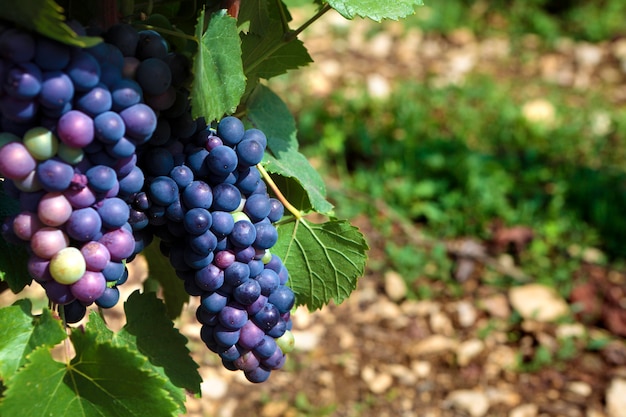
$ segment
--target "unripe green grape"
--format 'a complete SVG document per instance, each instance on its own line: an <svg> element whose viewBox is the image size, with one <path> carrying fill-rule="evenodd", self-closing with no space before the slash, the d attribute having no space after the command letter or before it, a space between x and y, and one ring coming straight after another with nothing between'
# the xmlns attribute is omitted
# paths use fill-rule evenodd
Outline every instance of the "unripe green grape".
<svg viewBox="0 0 626 417"><path fill-rule="evenodd" d="M272 258L272 255L269 249L266 249L264 254L262 258L261 257L261 261L265 264L269 263Z"/></svg>
<svg viewBox="0 0 626 417"><path fill-rule="evenodd" d="M277 345L279 346L282 352L286 354L292 352L295 346L295 339L292 332L287 329L284 334L276 340Z"/></svg>
<svg viewBox="0 0 626 417"><path fill-rule="evenodd" d="M76 148L70 147L65 144L61 142L59 146L57 154L60 159L67 163L71 165L75 165L82 161L84 154L83 150L80 148Z"/></svg>
<svg viewBox="0 0 626 417"><path fill-rule="evenodd" d="M241 220L247 220L245 221L251 222L250 218L243 212L241 211L236 211L232 213L233 219L235 223Z"/></svg>
<svg viewBox="0 0 626 417"><path fill-rule="evenodd" d="M53 256L49 265L49 270L54 280L60 283L68 285L78 281L85 273L86 269L86 262L80 250L74 247L66 247Z"/></svg>
<svg viewBox="0 0 626 417"><path fill-rule="evenodd" d="M59 141L51 131L43 127L35 127L28 130L23 137L23 143L33 157L38 160L46 160L51 158L56 154L59 147Z"/></svg>

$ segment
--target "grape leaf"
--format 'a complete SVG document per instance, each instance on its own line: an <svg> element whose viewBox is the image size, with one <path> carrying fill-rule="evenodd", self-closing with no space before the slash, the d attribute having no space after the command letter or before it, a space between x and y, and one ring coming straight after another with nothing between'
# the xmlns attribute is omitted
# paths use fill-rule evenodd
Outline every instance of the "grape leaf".
<svg viewBox="0 0 626 417"><path fill-rule="evenodd" d="M241 2L240 8L238 16L238 22L239 30L255 33L259 35L264 35L269 27L270 19L268 9L267 0L249 0Z"/></svg>
<svg viewBox="0 0 626 417"><path fill-rule="evenodd" d="M199 366L191 357L186 345L187 339L174 328L172 320L167 316L165 305L153 292L140 293L136 290L128 299L124 305L127 319L127 323L119 333L120 337L133 341L139 351L145 355L154 366L163 367L165 374L174 385L195 393L200 391L201 378L197 370Z"/></svg>
<svg viewBox="0 0 626 417"><path fill-rule="evenodd" d="M329 5L347 19L352 19L356 16L373 19L375 21L380 21L384 19L391 19L395 20L415 13L414 6L423 5L423 0L397 0L393 1L367 0L328 0Z"/></svg>
<svg viewBox="0 0 626 417"><path fill-rule="evenodd" d="M110 342L98 341L95 332L78 329L70 335L77 355L68 364L57 362L52 358L49 349L42 347L32 352L27 358L27 364L9 381L4 398L0 405L0 414L4 417L23 417L26 411L29 417L67 416L94 417L109 416L114 417L177 416L178 407L164 388L166 379L155 373L147 370L142 366L148 361L145 357L124 347L115 346Z"/></svg>
<svg viewBox="0 0 626 417"><path fill-rule="evenodd" d="M268 172L295 179L307 195L310 206L316 211L323 214L331 214L333 206L326 199L326 188L324 182L319 174L310 164L304 155L298 152L295 120L282 100L267 87L260 85L251 95L247 103L248 110L246 117L253 126L263 131L268 138L268 148L272 154L266 154L263 164ZM296 197L293 202L302 201L301 197ZM287 199L291 201L290 194L285 194ZM296 207L302 210L308 209L308 207ZM300 196L301 192L296 193Z"/></svg>
<svg viewBox="0 0 626 417"><path fill-rule="evenodd" d="M101 42L102 38L96 37L78 36L65 22L65 18L63 14L63 8L52 0L21 0L11 3L10 7L4 7L0 8L0 19L8 20L28 29L32 30L63 43L81 47L89 47Z"/></svg>
<svg viewBox="0 0 626 417"><path fill-rule="evenodd" d="M26 356L38 347L43 346L50 348L59 343L67 337L60 320L55 320L48 309L44 309L41 315L35 317L31 313L32 305L29 299L22 299L11 306L0 309L0 323L2 323L2 332L0 332L0 379L8 381L26 361Z"/></svg>
<svg viewBox="0 0 626 417"><path fill-rule="evenodd" d="M358 278L363 275L366 259L367 243L358 229L345 220L332 219L324 223L316 224L301 220L278 226L279 240L271 252L281 257L289 272L288 284L295 293L297 304L304 304L311 310L320 308L332 300L336 303L341 303L356 287Z"/></svg>
<svg viewBox="0 0 626 417"><path fill-rule="evenodd" d="M168 315L171 319L178 317L185 303L189 302L189 294L186 292L182 281L177 277L173 268L170 264L168 258L163 255L159 249L159 241L157 240L147 247L143 252L148 263L148 268L149 278L154 279L159 282L163 291L163 294Z"/></svg>
<svg viewBox="0 0 626 417"><path fill-rule="evenodd" d="M28 272L27 265L28 255L24 246L11 244L4 240L0 234L0 281L5 281L13 292L17 293L33 281ZM0 221L9 216L19 213L19 202L5 194L3 187L3 181L0 181Z"/></svg>
<svg viewBox="0 0 626 417"><path fill-rule="evenodd" d="M226 113L230 114L235 110L245 90L246 81L243 71L241 59L241 44L235 19L227 15L225 9L213 14L209 21L207 29L203 32L205 25L205 12L201 11L196 27L195 35L199 42L197 53L194 58L193 67L194 78L191 94L192 114L194 118L203 117L208 121L220 118Z"/></svg>

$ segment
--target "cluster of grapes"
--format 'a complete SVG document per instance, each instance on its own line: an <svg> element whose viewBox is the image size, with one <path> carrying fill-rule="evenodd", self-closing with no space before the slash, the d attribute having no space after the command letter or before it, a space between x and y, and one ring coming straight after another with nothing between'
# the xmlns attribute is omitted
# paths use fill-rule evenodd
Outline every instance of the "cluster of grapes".
<svg viewBox="0 0 626 417"><path fill-rule="evenodd" d="M20 213L3 221L2 232L8 242L26 244L30 255L28 266L31 276L44 287L51 302L60 306L68 323L80 321L91 303L107 309L119 302L119 288L129 276L125 265L158 236L162 253L167 256L188 293L201 299L196 315L202 326L201 337L209 349L219 354L226 369L242 370L250 381L261 382L284 363L285 355L293 346L290 311L294 304L294 294L286 284L289 275L280 258L269 251L279 238L274 224L283 216L283 204L270 196L256 166L263 158L267 142L265 135L257 129L248 129L235 117L223 117L215 130L192 117L185 83L189 75L189 63L183 55L169 52L166 41L154 30L137 31L129 25L118 24L101 34L106 41L86 50L68 46L16 28L0 26L0 172L5 192L20 202Z"/></svg>
<svg viewBox="0 0 626 417"><path fill-rule="evenodd" d="M118 287L128 279L125 261L135 254L135 241L128 221L129 209L126 199L143 189L144 174L137 164L136 148L150 140L156 128L157 120L155 112L142 101L142 89L136 82L123 75L127 68L124 57L118 48L106 42L89 49L71 47L14 27L2 27L0 35L0 120L2 135L0 154L0 173L4 179L4 192L20 201L20 214L4 221L3 230L9 240L27 243L30 254L28 267L32 277L43 285L51 302L62 306L67 322L77 322L84 316L87 306L93 303L109 309L120 299Z"/></svg>
<svg viewBox="0 0 626 417"><path fill-rule="evenodd" d="M200 297L201 302L196 315L202 326L201 337L209 349L219 354L225 367L242 370L250 381L259 382L268 378L271 370L281 368L286 354L292 347L290 311L294 304L294 293L287 285L288 273L280 258L269 251L279 238L274 223L283 217L284 207L279 201L269 196L256 165L262 159L266 144L266 136L257 129L246 129L239 119L229 116L221 120L216 130L201 129L191 138L184 139L165 147L155 148L145 155L154 164L146 164L146 192L138 194L131 216L141 224L150 223L154 234L161 238L160 250L168 257L189 294ZM142 212L139 206L148 203Z"/></svg>

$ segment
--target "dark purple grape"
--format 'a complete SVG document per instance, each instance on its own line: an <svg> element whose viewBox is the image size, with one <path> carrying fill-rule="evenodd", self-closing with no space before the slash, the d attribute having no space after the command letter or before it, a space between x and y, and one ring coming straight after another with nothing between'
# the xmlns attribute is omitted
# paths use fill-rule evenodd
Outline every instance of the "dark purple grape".
<svg viewBox="0 0 626 417"><path fill-rule="evenodd" d="M229 250L224 250L216 252L215 257L215 265L222 269L225 269L232 265L235 260L235 256L233 252Z"/></svg>
<svg viewBox="0 0 626 417"><path fill-rule="evenodd" d="M39 109L38 102L34 99L20 99L6 95L0 98L0 112L3 116L2 126L4 130L18 135L23 136L26 131L30 129ZM10 132L9 128L16 128ZM14 122L11 126L8 122Z"/></svg>
<svg viewBox="0 0 626 417"><path fill-rule="evenodd" d="M247 264L240 262L235 261L231 265L224 269L224 280L225 284L233 288L238 286L249 280L249 268Z"/></svg>
<svg viewBox="0 0 626 417"><path fill-rule="evenodd" d="M131 57L135 55L139 39L139 35L135 29L129 24L123 23L119 23L112 26L105 32L104 37L106 42L115 46L118 48L124 57Z"/></svg>
<svg viewBox="0 0 626 417"><path fill-rule="evenodd" d="M258 367L249 371L245 371L244 373L247 380L253 383L260 383L264 382L270 377L271 371L267 369L262 366L258 366Z"/></svg>
<svg viewBox="0 0 626 417"><path fill-rule="evenodd" d="M110 87L110 90L112 98L112 109L115 111L121 111L125 109L141 102L143 98L142 90L138 83L129 79L121 79Z"/></svg>
<svg viewBox="0 0 626 417"><path fill-rule="evenodd" d="M255 140L250 139L246 139L239 142L236 147L236 151L240 166L247 167L253 166L261 162L263 158L265 149L260 143Z"/></svg>
<svg viewBox="0 0 626 417"><path fill-rule="evenodd" d="M190 185L194 178L193 173L190 168L184 165L175 166L170 172L169 175L178 185L179 189L183 189L189 185Z"/></svg>
<svg viewBox="0 0 626 417"><path fill-rule="evenodd" d="M213 313L218 313L227 305L228 297L218 292L206 292L201 297L201 306L207 311Z"/></svg>
<svg viewBox="0 0 626 417"><path fill-rule="evenodd" d="M168 149L161 147L157 148L152 148L145 153L143 157L143 164L142 166L148 175L157 176L168 176L171 171L174 167L174 159L172 153Z"/></svg>
<svg viewBox="0 0 626 417"><path fill-rule="evenodd" d="M170 177L164 176L159 176L150 183L148 194L152 201L155 203L165 207L173 203L177 199L179 194L178 187L174 181Z"/></svg>
<svg viewBox="0 0 626 417"><path fill-rule="evenodd" d="M119 195L125 197L133 195L141 190L144 183L144 178L143 171L138 167L136 166L132 168L131 172L119 180Z"/></svg>
<svg viewBox="0 0 626 417"><path fill-rule="evenodd" d="M212 222L211 231L218 237L223 237L228 235L232 232L234 225L234 220L231 214L227 212L219 211L214 211L211 213L212 217Z"/></svg>
<svg viewBox="0 0 626 417"><path fill-rule="evenodd" d="M244 248L253 244L256 238L256 230L253 224L246 220L240 220L234 223L232 232L229 236L229 240L233 245L237 247Z"/></svg>
<svg viewBox="0 0 626 417"><path fill-rule="evenodd" d="M240 190L244 195L249 195L253 193L257 188L261 182L260 173L256 167L249 167L242 171L241 171L239 176L235 184Z"/></svg>
<svg viewBox="0 0 626 417"><path fill-rule="evenodd" d="M271 210L271 204L269 196L261 194L253 194L247 198L243 209L244 213L246 213L252 222L257 222L263 219L268 216Z"/></svg>
<svg viewBox="0 0 626 417"><path fill-rule="evenodd" d="M71 50L68 45L43 37L38 37L35 50L34 63L44 71L48 71L61 70L66 67L70 60L71 54Z"/></svg>
<svg viewBox="0 0 626 417"><path fill-rule="evenodd" d="M94 191L102 193L112 189L116 184L117 180L117 176L113 168L107 166L101 165L95 165L87 170L85 174L87 178L89 183L89 187L93 189Z"/></svg>
<svg viewBox="0 0 626 417"><path fill-rule="evenodd" d="M224 280L224 274L222 270L213 264L210 264L198 270L195 274L195 280L197 285L205 291L215 291L220 288L223 284Z"/></svg>
<svg viewBox="0 0 626 417"><path fill-rule="evenodd" d="M234 146L238 144L243 138L245 132L245 128L242 122L237 118L232 116L228 116L220 120L217 127L217 134L222 140L226 144L230 146Z"/></svg>
<svg viewBox="0 0 626 417"><path fill-rule="evenodd" d="M103 226L107 228L117 228L123 226L128 221L130 212L129 209L128 204L119 198L106 198L97 207L97 211L101 218Z"/></svg>
<svg viewBox="0 0 626 417"><path fill-rule="evenodd" d="M192 236L187 237L187 243L192 250L197 253L206 255L213 252L217 245L217 239L213 233L209 229L200 235Z"/></svg>
<svg viewBox="0 0 626 417"><path fill-rule="evenodd" d="M269 223L262 222L255 224L256 233L256 237L253 243L254 248L259 249L269 249L273 247L276 243L278 239L278 234L277 230L273 224Z"/></svg>
<svg viewBox="0 0 626 417"><path fill-rule="evenodd" d="M239 339L240 331L239 329L233 330L226 328L223 325L219 324L215 326L215 328L213 336L218 345L228 347L235 345Z"/></svg>
<svg viewBox="0 0 626 417"><path fill-rule="evenodd" d="M48 72L44 72L42 78L43 79L41 91L38 97L41 104L46 107L53 109L61 109L68 104L69 104L74 95L74 87L72 81L65 73L58 71L50 71Z"/></svg>
<svg viewBox="0 0 626 417"><path fill-rule="evenodd" d="M123 276L126 270L125 266L122 262L114 261L109 261L106 265L102 271L103 275L108 282L114 282L120 280Z"/></svg>
<svg viewBox="0 0 626 417"><path fill-rule="evenodd" d="M228 304L221 310L218 316L219 321L226 329L230 330L234 330L241 329L248 320L248 315L244 307L240 305L232 304Z"/></svg>
<svg viewBox="0 0 626 417"><path fill-rule="evenodd" d="M238 164L237 155L233 149L227 146L219 146L210 151L206 159L206 163L209 170L216 175L227 175L235 170Z"/></svg>
<svg viewBox="0 0 626 417"><path fill-rule="evenodd" d="M66 323L73 324L77 323L84 318L86 312L86 308L79 300L75 300L70 303L59 307L63 309L63 316Z"/></svg>
<svg viewBox="0 0 626 417"><path fill-rule="evenodd" d="M137 69L136 75L136 79L143 90L145 94L158 95L165 93L171 84L172 75L169 67L163 60L156 58L147 58L141 62Z"/></svg>
<svg viewBox="0 0 626 417"><path fill-rule="evenodd" d="M47 191L64 191L69 187L74 175L74 170L72 166L59 160L53 159L49 159L38 164L36 171L38 180L42 186Z"/></svg>
<svg viewBox="0 0 626 417"><path fill-rule="evenodd" d="M182 198L183 202L188 209L197 208L209 209L211 207L213 200L213 194L210 186L204 182L195 180L185 188L182 194Z"/></svg>
<svg viewBox="0 0 626 417"><path fill-rule="evenodd" d="M267 146L267 138L265 134L260 130L258 129L252 128L246 130L242 139L242 141L249 140L253 140L259 143L264 150Z"/></svg>
<svg viewBox="0 0 626 417"><path fill-rule="evenodd" d="M23 30L15 28L10 28L3 31L0 35L0 56L8 60L18 63L29 61L33 59L35 55L36 42L32 34Z"/></svg>
<svg viewBox="0 0 626 417"><path fill-rule="evenodd" d="M280 279L277 273L274 271L266 268L259 274L254 279L259 282L261 289L261 294L268 296L280 286Z"/></svg>
<svg viewBox="0 0 626 417"><path fill-rule="evenodd" d="M241 370L245 372L251 372L258 368L260 364L259 358L250 350L242 355L233 362L236 367Z"/></svg>
<svg viewBox="0 0 626 417"><path fill-rule="evenodd" d="M211 208L216 211L230 212L235 210L239 207L241 200L241 195L238 189L233 185L224 183L220 183L213 187L213 202Z"/></svg>
<svg viewBox="0 0 626 417"><path fill-rule="evenodd" d="M65 225L65 232L72 238L81 242L86 242L98 239L100 236L100 230L102 226L102 221L96 210L90 207L74 210Z"/></svg>
<svg viewBox="0 0 626 417"><path fill-rule="evenodd" d="M264 335L261 342L259 343L253 348L256 354L261 358L268 358L272 356L275 352L278 347L276 343L275 339L268 335Z"/></svg>
<svg viewBox="0 0 626 417"><path fill-rule="evenodd" d="M95 300L96 305L102 308L111 308L116 305L120 297L120 293L118 287L107 287L101 296Z"/></svg>
<svg viewBox="0 0 626 417"><path fill-rule="evenodd" d="M245 306L249 305L256 301L261 294L261 289L260 285L257 280L250 279L235 288L233 292L233 296L235 300Z"/></svg>
<svg viewBox="0 0 626 417"><path fill-rule="evenodd" d="M282 218L284 214L284 207L282 203L278 200L274 198L270 198L270 208L271 206L270 212L267 217L273 223L277 222L282 219Z"/></svg>
<svg viewBox="0 0 626 417"><path fill-rule="evenodd" d="M197 270L205 267L209 265L213 261L214 255L211 251L208 255L202 255L190 250L186 250L184 253L184 259L186 264L193 270Z"/></svg>
<svg viewBox="0 0 626 417"><path fill-rule="evenodd" d="M157 58L161 59L165 58L168 52L168 47L166 42L160 34L153 30L143 30L138 32L138 41L135 54L141 61L150 58Z"/></svg>
<svg viewBox="0 0 626 417"><path fill-rule="evenodd" d="M105 143L111 144L117 142L124 136L126 128L124 121L118 113L111 111L106 111L96 116L93 120L95 137Z"/></svg>
<svg viewBox="0 0 626 417"><path fill-rule="evenodd" d="M295 300L295 296L292 290L286 286L282 285L277 288L269 295L268 300L271 303L275 306L281 314L288 313L294 305Z"/></svg>
<svg viewBox="0 0 626 417"><path fill-rule="evenodd" d="M82 94L77 96L74 101L75 108L92 117L94 117L111 109L112 105L112 97L108 88L103 84L99 84L99 85Z"/></svg>
<svg viewBox="0 0 626 417"><path fill-rule="evenodd" d="M137 141L138 143L142 143L148 140L156 128L157 118L153 110L148 106L142 103L138 103L126 108L120 112L120 114L126 126L126 136Z"/></svg>
<svg viewBox="0 0 626 417"><path fill-rule="evenodd" d="M94 56L82 50L74 50L70 62L64 71L68 74L77 91L87 91L96 86L100 81L101 70L98 62Z"/></svg>
<svg viewBox="0 0 626 417"><path fill-rule="evenodd" d="M4 81L4 91L9 95L18 99L31 99L37 96L40 92L42 88L42 72L37 66L30 62L26 62L16 66L9 70Z"/></svg>

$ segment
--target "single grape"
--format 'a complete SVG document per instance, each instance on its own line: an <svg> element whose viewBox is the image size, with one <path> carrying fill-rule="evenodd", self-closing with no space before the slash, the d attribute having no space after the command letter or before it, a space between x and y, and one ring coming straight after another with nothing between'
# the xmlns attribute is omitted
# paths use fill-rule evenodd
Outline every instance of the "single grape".
<svg viewBox="0 0 626 417"><path fill-rule="evenodd" d="M38 207L38 215L41 222L48 226L59 226L66 222L70 217L73 211L71 205L62 193L58 192L49 192L42 197Z"/></svg>
<svg viewBox="0 0 626 417"><path fill-rule="evenodd" d="M59 147L59 141L51 130L41 127L35 127L28 130L23 137L23 144L34 158L40 161L44 161L55 156Z"/></svg>
<svg viewBox="0 0 626 417"><path fill-rule="evenodd" d="M145 93L152 95L159 95L165 93L171 84L172 76L169 66L162 60L157 58L147 58L141 62L137 69L136 78Z"/></svg>
<svg viewBox="0 0 626 417"><path fill-rule="evenodd" d="M194 181L185 188L182 194L182 200L186 207L190 209L195 208L201 208L208 209L211 207L213 200L213 194L210 186L202 181Z"/></svg>
<svg viewBox="0 0 626 417"><path fill-rule="evenodd" d="M106 288L106 280L101 272L89 271L87 270L82 277L71 285L72 294L79 300L88 303L94 302L97 299L103 295Z"/></svg>
<svg viewBox="0 0 626 417"><path fill-rule="evenodd" d="M64 191L68 189L74 177L74 168L69 164L59 160L53 159L49 159L39 164L38 163L36 170L37 178L39 182L45 190L50 192L57 191Z"/></svg>
<svg viewBox="0 0 626 417"><path fill-rule="evenodd" d="M51 276L59 283L68 285L76 282L82 278L86 270L86 262L80 250L74 247L67 247L60 250L51 258L49 266Z"/></svg>
<svg viewBox="0 0 626 417"><path fill-rule="evenodd" d="M107 248L102 243L95 241L90 241L83 245L80 250L86 264L86 269L92 271L101 272L106 268L110 261L110 254Z"/></svg>
<svg viewBox="0 0 626 417"><path fill-rule="evenodd" d="M76 90L81 91L87 91L96 86L100 81L101 69L98 62L94 56L82 50L74 50L70 61L68 65L64 70L68 75L72 81Z"/></svg>
<svg viewBox="0 0 626 417"><path fill-rule="evenodd" d="M19 142L12 142L6 144L0 148L0 173L3 177L16 180L23 178L35 170L36 165L36 161L25 146Z"/></svg>
<svg viewBox="0 0 626 417"><path fill-rule="evenodd" d="M105 143L111 144L120 140L125 135L125 126L124 121L118 113L111 111L108 111L101 113L93 119L95 137Z"/></svg>
<svg viewBox="0 0 626 417"><path fill-rule="evenodd" d="M218 317L219 321L223 327L229 330L234 330L241 329L248 320L248 315L246 311L242 306L232 303L225 306L219 313Z"/></svg>
<svg viewBox="0 0 626 417"><path fill-rule="evenodd" d="M241 195L237 187L231 184L221 183L213 187L213 197L212 210L229 212L237 209L241 201Z"/></svg>
<svg viewBox="0 0 626 417"><path fill-rule="evenodd" d="M234 146L242 140L245 132L245 128L242 122L237 118L232 116L228 116L220 120L217 127L217 134L222 140L226 144L230 146Z"/></svg>
<svg viewBox="0 0 626 417"><path fill-rule="evenodd" d="M23 240L27 241L31 239L33 234L38 230L46 226L42 223L37 214L30 212L24 211L15 216L12 223L13 230L16 236Z"/></svg>
<svg viewBox="0 0 626 417"><path fill-rule="evenodd" d="M78 148L85 147L94 140L94 125L93 120L89 116L82 112L77 110L71 110L61 116L57 125L57 135L62 142L71 147Z"/></svg>
<svg viewBox="0 0 626 417"><path fill-rule="evenodd" d="M90 207L86 207L72 212L65 226L65 230L70 237L78 241L85 242L97 239L100 235L100 231L102 227L102 221L100 216L94 208Z"/></svg>
<svg viewBox="0 0 626 417"><path fill-rule="evenodd" d="M101 218L103 226L109 228L117 228L123 226L128 221L130 213L128 204L119 198L106 198L97 207L97 211Z"/></svg>
<svg viewBox="0 0 626 417"><path fill-rule="evenodd" d="M74 95L74 87L72 81L65 73L58 71L49 71L42 74L42 88L38 97L41 104L46 107L52 109L61 109L68 104L69 104Z"/></svg>
<svg viewBox="0 0 626 417"><path fill-rule="evenodd" d="M96 305L103 308L111 308L116 305L120 297L120 293L118 287L106 287L103 293L100 297L95 300Z"/></svg>
<svg viewBox="0 0 626 417"><path fill-rule="evenodd" d="M25 62L10 69L5 76L4 87L4 91L8 94L19 99L31 99L37 96L41 90L42 86L42 73L39 67L29 62Z"/></svg>
<svg viewBox="0 0 626 417"><path fill-rule="evenodd" d="M233 149L227 146L219 146L210 151L206 159L206 164L211 172L217 175L226 175L234 171L238 164L237 155Z"/></svg>

